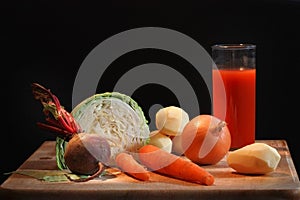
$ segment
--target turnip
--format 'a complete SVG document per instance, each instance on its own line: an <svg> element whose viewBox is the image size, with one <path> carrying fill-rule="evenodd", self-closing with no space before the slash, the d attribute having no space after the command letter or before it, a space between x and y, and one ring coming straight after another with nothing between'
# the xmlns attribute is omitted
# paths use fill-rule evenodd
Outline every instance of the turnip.
<svg viewBox="0 0 300 200"><path fill-rule="evenodd" d="M41 102L44 108L43 110L46 116L46 123L38 123L39 127L58 133L60 138L68 142L65 150L64 157L65 163L70 171L77 174L92 175L87 178L83 179L78 179L74 180L68 177L71 181L86 181L94 178L100 174L104 170L106 162L110 159L111 151L110 146L107 140L98 134L94 134L84 133L81 129L79 125L75 120L72 115L63 108L60 104L58 99L51 91L36 83L32 83L32 89L34 97Z"/></svg>

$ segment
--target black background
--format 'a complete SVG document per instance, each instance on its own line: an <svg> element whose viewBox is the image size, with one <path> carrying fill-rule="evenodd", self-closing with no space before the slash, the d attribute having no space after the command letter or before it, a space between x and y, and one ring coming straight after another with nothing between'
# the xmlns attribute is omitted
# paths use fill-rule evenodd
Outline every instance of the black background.
<svg viewBox="0 0 300 200"><path fill-rule="evenodd" d="M30 86L31 82L37 82L51 89L58 97L67 110L72 111L72 90L77 71L84 59L92 49L106 39L116 34L129 29L148 26L169 28L187 35L195 40L211 53L211 45L218 43L252 43L257 45L257 116L256 139L285 139L288 143L295 166L300 172L300 162L299 143L296 138L299 131L299 117L298 113L299 97L298 92L299 80L298 75L300 64L299 36L300 2L296 1L184 1L180 3L176 1L56 1L45 0L40 1L26 0L10 4L2 5L4 22L2 26L2 67L1 90L2 137L0 165L1 169L1 182L8 178L2 173L16 170L45 140L54 140L56 136L39 129L35 123L44 119L40 104L33 99ZM122 71L122 66L131 66L139 64L138 60L154 60L164 62L173 67L187 64L177 58L166 55L161 56L159 52L136 52L136 55L132 54L115 62L110 72L105 72L104 80L107 85L103 88L99 88L98 92L110 89ZM142 107L147 107L152 102L150 97L158 99L154 91L159 91L170 98L164 98L165 104L176 103L176 99L172 98L172 93L167 94L166 88L153 85L138 89L135 96ZM203 110L210 110L209 104L205 104ZM142 94L149 100L143 101Z"/></svg>

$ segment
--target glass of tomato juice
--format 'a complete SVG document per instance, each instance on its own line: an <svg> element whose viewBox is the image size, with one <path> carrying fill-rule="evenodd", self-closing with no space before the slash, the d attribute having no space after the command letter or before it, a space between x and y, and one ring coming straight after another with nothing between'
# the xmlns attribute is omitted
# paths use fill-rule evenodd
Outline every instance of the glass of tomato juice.
<svg viewBox="0 0 300 200"><path fill-rule="evenodd" d="M256 98L256 53L256 45L252 44L217 44L212 46L212 53L213 67L212 74L213 96L213 104L212 111L213 115L225 121L229 129L231 136L231 149L237 149L255 142Z"/></svg>

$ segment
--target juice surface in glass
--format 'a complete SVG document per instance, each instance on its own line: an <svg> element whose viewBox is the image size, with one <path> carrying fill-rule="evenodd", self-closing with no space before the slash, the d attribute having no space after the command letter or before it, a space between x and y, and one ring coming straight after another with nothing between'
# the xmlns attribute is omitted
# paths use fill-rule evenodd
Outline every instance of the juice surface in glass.
<svg viewBox="0 0 300 200"><path fill-rule="evenodd" d="M256 69L251 69L239 68L237 69L213 69L213 114L226 122L228 126L231 136L231 149L236 149L255 142L255 101L256 73ZM224 88L226 95L226 100L225 102L224 95Z"/></svg>

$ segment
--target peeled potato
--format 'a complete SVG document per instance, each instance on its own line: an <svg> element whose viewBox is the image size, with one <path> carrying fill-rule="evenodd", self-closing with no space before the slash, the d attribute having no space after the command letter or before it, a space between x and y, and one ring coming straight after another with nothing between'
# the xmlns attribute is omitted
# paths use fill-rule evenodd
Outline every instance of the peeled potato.
<svg viewBox="0 0 300 200"><path fill-rule="evenodd" d="M174 106L168 106L170 107L165 107L159 110L156 114L156 126L158 130L162 133L170 136L174 136L179 135L181 134L184 127L189 121L189 117L187 113L181 108Z"/></svg>
<svg viewBox="0 0 300 200"><path fill-rule="evenodd" d="M172 152L178 155L183 155L184 153L184 151L182 147L181 135L177 135L179 136L174 136L172 139Z"/></svg>
<svg viewBox="0 0 300 200"><path fill-rule="evenodd" d="M236 150L229 152L228 156L227 157L227 161L228 165L239 173L248 174L265 174L273 171L276 169L281 157L280 155L276 149L264 143L254 143L249 145L248 145Z"/></svg>
<svg viewBox="0 0 300 200"><path fill-rule="evenodd" d="M172 142L171 138L159 132L159 130L155 130L150 133L150 139L149 144L151 144L160 148L170 153L171 153L172 149Z"/></svg>

